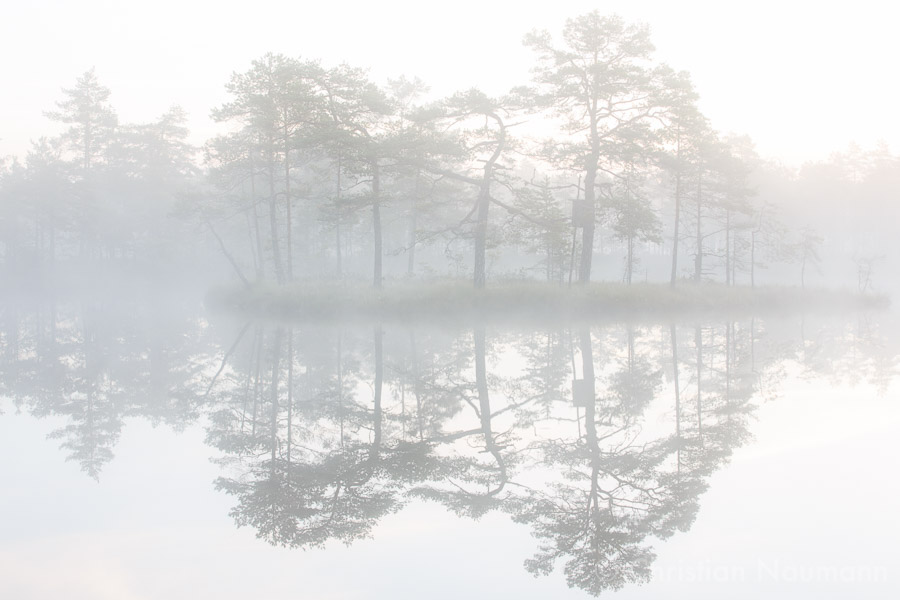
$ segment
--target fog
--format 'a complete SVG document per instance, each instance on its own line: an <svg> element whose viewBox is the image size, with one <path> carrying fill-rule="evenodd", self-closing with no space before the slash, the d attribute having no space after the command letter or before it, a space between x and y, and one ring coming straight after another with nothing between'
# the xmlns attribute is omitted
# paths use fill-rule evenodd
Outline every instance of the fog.
<svg viewBox="0 0 900 600"><path fill-rule="evenodd" d="M0 153L0 474L9 484L0 511L17 522L0 533L0 597L195 598L200 588L224 598L362 597L621 597L896 597L898 572L893 554L896 455L888 446L898 433L898 257L900 133L890 111L900 98L887 68L898 42L888 33L889 10L861 2L852 14L812 4L725 6L563 2L530 10L511 5L296 5L18 5L2 26L9 85L22 93L4 95Z"/></svg>

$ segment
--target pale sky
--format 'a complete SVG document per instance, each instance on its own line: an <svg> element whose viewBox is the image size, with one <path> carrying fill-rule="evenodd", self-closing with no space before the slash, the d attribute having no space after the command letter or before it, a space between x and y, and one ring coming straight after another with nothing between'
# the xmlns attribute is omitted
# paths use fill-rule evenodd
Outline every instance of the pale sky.
<svg viewBox="0 0 900 600"><path fill-rule="evenodd" d="M893 32L900 18L900 4L884 1L826 2L757 0L753 2L636 0L521 2L456 0L445 3L399 1L306 3L301 1L159 0L152 3L95 0L35 1L7 5L0 23L0 74L4 83L0 101L0 155L25 153L30 140L59 130L41 115L61 98L60 88L71 86L77 76L94 66L102 83L112 90L111 100L122 121L148 121L177 102L190 112L194 142L200 143L218 130L209 118L210 109L226 100L224 85L232 71L246 71L251 60L269 51L322 60L328 66L342 61L368 68L377 82L403 74L422 77L439 96L475 85L494 95L526 82L533 56L521 43L523 34L536 26L558 34L565 19L594 9L650 24L657 59L691 73L701 96L701 107L719 130L750 134L762 155L793 164L824 158L853 141L867 148L884 138L895 152L900 150L900 88L896 63L900 53L900 37Z"/></svg>

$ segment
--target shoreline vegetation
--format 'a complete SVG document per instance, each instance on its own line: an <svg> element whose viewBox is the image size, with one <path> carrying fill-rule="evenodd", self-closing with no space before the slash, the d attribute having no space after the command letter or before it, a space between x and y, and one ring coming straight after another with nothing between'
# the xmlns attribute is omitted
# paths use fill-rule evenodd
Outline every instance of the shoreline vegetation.
<svg viewBox="0 0 900 600"><path fill-rule="evenodd" d="M496 282L483 289L474 289L468 280L425 283L396 283L380 289L354 284L327 284L300 282L283 286L268 284L219 286L211 289L206 298L207 307L252 317L309 321L347 320L397 322L522 321L603 321L613 319L667 318L672 319L714 316L771 316L802 313L835 313L865 310L883 310L891 305L887 295L839 290L776 286L728 286L721 284L683 282L674 287L666 283L636 283L599 282L569 287L541 282L516 280Z"/></svg>

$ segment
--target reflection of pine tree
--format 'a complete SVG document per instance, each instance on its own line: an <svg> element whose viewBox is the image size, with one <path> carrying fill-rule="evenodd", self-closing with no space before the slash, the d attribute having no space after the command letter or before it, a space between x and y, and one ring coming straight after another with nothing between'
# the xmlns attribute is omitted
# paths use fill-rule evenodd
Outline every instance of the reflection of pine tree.
<svg viewBox="0 0 900 600"><path fill-rule="evenodd" d="M511 468L515 466L515 458L509 449L516 441L509 431L498 431L494 421L500 412L492 407L490 397L485 327L477 326L473 333L475 390L473 395L469 386L460 386L457 391L471 408L480 425L476 428L456 432L443 439L455 443L454 448L458 448L463 443L470 448L478 448L477 454L455 451L443 461L451 487L434 485L422 486L412 490L413 495L423 498L438 501L457 514L477 518L500 507L509 494L504 493L511 475Z"/></svg>
<svg viewBox="0 0 900 600"><path fill-rule="evenodd" d="M884 334L885 324L880 314L858 314L853 321L818 320L812 317L802 317L799 324L800 342L795 339L789 347L804 369L807 377L827 377L833 385L872 383L883 395L898 371L900 360L900 349L894 341L898 336L889 337Z"/></svg>
<svg viewBox="0 0 900 600"><path fill-rule="evenodd" d="M652 473L667 455L659 446L632 444L628 434L628 412L616 405L616 398L626 394L629 386L621 386L599 402L587 400L582 418L578 419L578 436L574 438L549 438L540 442L543 465L561 473L559 478L551 482L545 489L533 489L519 495L508 506L517 521L529 524L541 544L534 558L526 562L527 569L536 574L548 574L559 559L565 561L564 571L569 585L597 594L606 589L618 589L626 583L648 579L653 553L641 544L645 537L657 530L650 507L659 501L659 486ZM595 381L593 347L590 332L583 330L578 335L584 381ZM613 383L624 381L613 377Z"/></svg>
<svg viewBox="0 0 900 600"><path fill-rule="evenodd" d="M430 443L388 440L397 417L384 406L384 334L380 327L374 332L374 368L371 404L348 392L344 357L357 363L359 348L350 349L353 340L335 337L339 359L330 363L334 370L313 380L313 362L298 365L293 351L283 357L284 337L288 337L291 350L295 334L278 329L272 335L268 381L260 383L266 394L242 405L241 412L256 412L218 421L209 439L227 454L221 462L236 472L236 477L220 477L216 486L239 500L231 514L239 525L249 525L272 544L296 547L320 546L331 538L347 542L368 535L380 518L404 506L403 489L442 469L430 455ZM305 372L299 383L291 381L292 372ZM254 420L253 414L266 422Z"/></svg>
<svg viewBox="0 0 900 600"><path fill-rule="evenodd" d="M80 304L51 300L25 311L6 305L5 353L0 364L0 371L12 375L4 378L5 392L36 416L62 416L67 421L49 435L59 440L70 461L76 461L90 477L97 479L105 464L110 461L126 416L137 415L182 428L199 414L194 397L189 391L197 368L184 358L192 352L189 345L206 343L206 338L195 329L196 323L184 306L173 307L162 303L133 303L123 299L121 306L107 306L97 300L85 300Z"/></svg>
<svg viewBox="0 0 900 600"><path fill-rule="evenodd" d="M542 418L549 418L554 404L567 393L566 386L571 374L569 359L570 350L562 333L549 331L522 335L518 341L517 351L526 360L522 375L507 384L507 395L516 398L521 405L518 411L518 420L523 427Z"/></svg>
<svg viewBox="0 0 900 600"><path fill-rule="evenodd" d="M736 384L740 350L733 330L722 351L730 396L710 406L709 398L718 398L712 390L702 391L693 428L681 394L677 338L673 327L672 361L677 389L674 435L642 440L643 413L658 392L661 372L646 353L642 353L634 327L626 327L625 355L607 378L597 376L594 360L592 335L585 329L578 334L583 376L587 381L605 381L605 388L584 405L577 437L552 437L539 442L543 465L561 474L546 485L517 495L506 505L517 521L530 525L540 544L537 554L525 566L535 574L547 574L561 560L568 583L595 595L609 589L619 589L628 583L648 580L654 555L648 538L666 538L690 526L699 508L698 497L706 488L705 480L746 436L746 419L740 418L743 388ZM711 349L707 348L697 353L701 376Z"/></svg>

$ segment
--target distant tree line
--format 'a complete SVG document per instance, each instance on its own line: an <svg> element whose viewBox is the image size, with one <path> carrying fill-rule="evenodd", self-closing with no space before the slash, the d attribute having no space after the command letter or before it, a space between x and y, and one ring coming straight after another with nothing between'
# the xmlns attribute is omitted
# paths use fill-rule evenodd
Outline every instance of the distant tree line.
<svg viewBox="0 0 900 600"><path fill-rule="evenodd" d="M594 12L568 20L559 39L544 31L531 31L524 40L535 56L532 81L495 98L473 88L439 100L428 100L428 87L419 79L399 78L379 87L363 70L344 64L329 68L315 61L267 53L226 83L229 100L211 112L226 132L198 148L189 145L185 111L175 106L150 124L121 124L93 69L80 76L46 117L68 127L59 137L37 139L24 158L4 161L0 183L0 259L8 272L30 273L64 261L94 264L115 261L159 265L207 264L214 251L245 284L367 277L378 288L386 277L466 276L483 288L489 273L543 278L558 283L587 283L599 273L630 283L642 278L669 281L717 279L727 284L756 284L762 268L793 262L802 284L822 260L822 245L839 244L838 256L852 255L861 289L871 287L873 266L880 257L863 234L872 223L849 223L861 215L896 214L885 193L900 181L900 162L884 146L869 154L855 148L825 164L790 173L758 157L749 138L718 133L697 107L698 97L687 74L654 61L648 28Z"/></svg>

